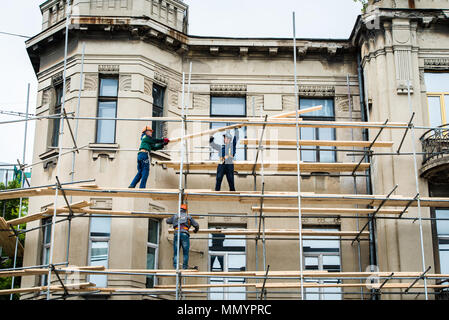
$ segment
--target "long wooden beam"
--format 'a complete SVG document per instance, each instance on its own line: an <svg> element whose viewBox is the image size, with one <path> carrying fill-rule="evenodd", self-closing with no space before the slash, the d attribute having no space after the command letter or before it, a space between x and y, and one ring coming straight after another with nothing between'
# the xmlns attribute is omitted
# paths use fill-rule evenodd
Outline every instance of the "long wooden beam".
<svg viewBox="0 0 449 320"><path fill-rule="evenodd" d="M22 293L37 292L44 291L48 290L48 286L38 286L36 287L8 289L6 289L0 290L0 295L13 294L18 293ZM89 288L95 286L94 284L89 282L84 282L86 283L64 284L65 288L69 291L77 291ZM62 291L65 289L60 285L56 286L50 286L50 291Z"/></svg>
<svg viewBox="0 0 449 320"><path fill-rule="evenodd" d="M13 257L15 253L16 240L17 238L14 233L10 228L10 227L7 223L3 218L4 217L0 217L0 245L2 248L4 253L10 257ZM23 255L24 250L22 245L19 240L17 250L17 255L20 257L24 256Z"/></svg>
<svg viewBox="0 0 449 320"><path fill-rule="evenodd" d="M358 171L364 171L369 169L370 163L361 163L359 166L355 163L334 163L300 162L300 168L302 172L352 172L355 168ZM297 170L297 161L283 161L281 162L272 162L264 163L263 166L264 170L268 171L285 172L292 172ZM219 163L218 161L196 161L183 164L185 169L190 171L203 170L216 170ZM252 171L254 166L254 162L248 161L234 161L234 170L239 171ZM180 171L180 161L156 161L157 164L162 165ZM257 163L255 167L256 171L260 171L262 167L262 163Z"/></svg>
<svg viewBox="0 0 449 320"><path fill-rule="evenodd" d="M252 287L259 289L263 286L268 289L271 288L279 288L286 289L301 288L301 282L284 282L276 283L266 282L265 285L261 283L251 283L231 284L227 283L217 284L185 284L181 287L184 289L216 288L229 288ZM379 288L382 283L348 283L344 284L340 283L329 283L307 282L303 282L302 286L306 288L358 288L362 287L370 289L371 288ZM388 289L407 289L412 283L390 283L384 284L383 288ZM440 289L449 288L449 284L444 284L438 285L432 284L428 284L427 287L433 289ZM177 287L174 285L156 285L155 288L168 289L172 289ZM414 285L413 288L424 288L424 285Z"/></svg>
<svg viewBox="0 0 449 320"><path fill-rule="evenodd" d="M358 214L367 215L376 212L376 209L350 208L315 208L305 207L300 209L302 213L317 214L327 215L344 214ZM264 206L262 210L266 212L298 213L298 208L292 207L270 207ZM376 214L393 214L398 215L404 212L402 209L379 209ZM254 206L251 208L253 212L260 212L261 208L256 206Z"/></svg>
<svg viewBox="0 0 449 320"><path fill-rule="evenodd" d="M304 204L313 204L328 205L332 204L349 205L362 205L379 206L385 199L384 206L389 207L404 207L411 202L410 206L417 206L417 200L412 196L391 196L387 200L385 195L325 194L320 194L309 192L301 192L301 199ZM252 203L259 203L262 196L265 203L293 203L297 202L297 192L266 192L262 195L260 191L243 191L239 192L223 191L213 191L209 189L186 189L184 193L189 200L194 201L238 201ZM176 189L145 189L82 187L73 186L64 188L66 195L74 196L93 197L113 197L136 198L150 198L156 200L165 200L169 201L178 199L179 191ZM449 207L449 197L420 197L421 206L426 207ZM11 199L19 197L26 197L35 196L34 191L28 192L25 189L18 192L12 191L4 191L0 192L0 200ZM55 187L49 187L41 190L39 196L49 196L54 195Z"/></svg>
<svg viewBox="0 0 449 320"><path fill-rule="evenodd" d="M248 126L262 126L264 125L272 127L292 127L296 126L296 119L274 119L264 122L263 120L251 118L189 118L189 120L194 121L226 122L237 123L235 124L215 129L198 132L183 136L185 140L207 135L211 135L217 132ZM381 122L350 122L328 121L311 121L301 120L297 122L299 127L326 128L336 128L361 129L365 128L372 129L379 129L386 126ZM388 123L388 128L395 129L406 129L408 125L407 123L396 123ZM181 140L181 137L170 138L170 142L177 142Z"/></svg>
<svg viewBox="0 0 449 320"><path fill-rule="evenodd" d="M275 115L269 117L269 119L280 119L287 118L291 116L296 116L297 113L299 115L312 112L317 111L322 109L322 105L318 105L320 106L316 106L298 110L293 111L279 114Z"/></svg>
<svg viewBox="0 0 449 320"><path fill-rule="evenodd" d="M200 229L197 234L212 234L235 235L259 235L263 232L255 229ZM325 231L309 230L305 229L301 231L303 236L338 236L343 237L347 236L354 237L360 233L356 231ZM264 232L265 235L270 236L276 235L287 236L298 236L300 231L293 229L266 229ZM362 232L361 236L368 236L370 232ZM172 228L167 231L171 234L175 232Z"/></svg>
<svg viewBox="0 0 449 320"><path fill-rule="evenodd" d="M300 140L299 143L300 146L318 146L341 147L370 147L372 143L372 147L392 147L394 142L390 141L375 141L374 143L370 141L352 141L330 140ZM261 145L287 146L296 146L297 141L294 139L286 139L278 140L272 139L274 140L263 140ZM256 139L240 139L241 143L245 145L258 145L260 141Z"/></svg>

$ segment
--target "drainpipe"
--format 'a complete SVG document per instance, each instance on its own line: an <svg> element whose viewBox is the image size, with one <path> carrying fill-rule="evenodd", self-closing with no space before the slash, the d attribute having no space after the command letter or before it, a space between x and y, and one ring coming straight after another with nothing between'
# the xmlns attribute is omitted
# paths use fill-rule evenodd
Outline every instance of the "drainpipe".
<svg viewBox="0 0 449 320"><path fill-rule="evenodd" d="M369 262L370 266L377 266L376 236L376 223L370 214L370 218L368 226L369 230ZM361 116L363 122L367 121L368 117L368 112L367 107L365 103L364 90L363 75L363 71L361 65L361 58L360 53L357 53L358 77L359 88L360 94ZM371 170L367 170L366 180L367 192L370 196L373 194L372 190L372 185ZM368 129L364 128L362 132L363 138L365 141L369 141ZM374 289L370 291L372 292L371 299L374 300L379 300L379 295ZM369 161L371 164L371 159Z"/></svg>

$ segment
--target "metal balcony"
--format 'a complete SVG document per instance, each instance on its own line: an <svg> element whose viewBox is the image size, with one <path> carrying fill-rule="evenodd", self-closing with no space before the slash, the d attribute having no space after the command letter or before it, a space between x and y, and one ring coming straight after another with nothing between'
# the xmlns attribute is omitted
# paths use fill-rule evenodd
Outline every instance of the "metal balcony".
<svg viewBox="0 0 449 320"><path fill-rule="evenodd" d="M447 182L449 178L449 124L445 124L427 131L421 136L420 140L422 145L423 157L422 168L420 169L422 177L436 182L443 181Z"/></svg>

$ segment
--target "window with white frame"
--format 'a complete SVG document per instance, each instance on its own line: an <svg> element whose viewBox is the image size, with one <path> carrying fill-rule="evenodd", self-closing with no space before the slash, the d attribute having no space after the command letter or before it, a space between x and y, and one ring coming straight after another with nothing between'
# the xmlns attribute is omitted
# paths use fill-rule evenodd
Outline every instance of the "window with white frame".
<svg viewBox="0 0 449 320"><path fill-rule="evenodd" d="M153 219L148 219L148 226L147 249L147 269L158 269L158 260L159 240L160 224L159 220ZM157 278L153 275L147 275L146 280L146 288L153 288L157 283Z"/></svg>
<svg viewBox="0 0 449 320"><path fill-rule="evenodd" d="M50 252L51 240L52 218L53 217L49 217L41 220L42 232L42 257L41 264L46 266L49 262ZM47 285L48 278L48 274L44 274L43 276L42 274L41 281L42 285Z"/></svg>
<svg viewBox="0 0 449 320"><path fill-rule="evenodd" d="M99 119L97 120L96 143L115 143L116 127L116 120L111 118L116 118L117 114L118 88L118 78L109 76L101 76L100 81L98 103L97 116ZM102 118L110 118L108 119L100 119Z"/></svg>
<svg viewBox="0 0 449 320"><path fill-rule="evenodd" d="M223 118L238 117L246 117L246 97L211 97L211 106L210 113L211 117L219 117ZM246 160L246 148L238 141L235 160ZM211 129L215 129L236 124L232 122L222 123L224 122L213 122L209 125ZM223 137L224 132L221 131L214 134L214 142L221 146L224 142ZM246 127L238 128L239 132L239 140L246 138ZM210 153L210 160L219 160L219 154L215 151ZM232 128L229 132L233 138L234 135L234 131Z"/></svg>
<svg viewBox="0 0 449 320"><path fill-rule="evenodd" d="M305 270L317 271L341 272L340 244L340 238L337 236L304 236L303 239L304 265ZM323 287L318 288L305 288L305 300L342 300L341 288ZM319 284L339 283L339 280L308 279L307 281L321 283ZM338 231L337 228L318 229L306 228L310 230L323 231Z"/></svg>
<svg viewBox="0 0 449 320"><path fill-rule="evenodd" d="M323 109L303 114L300 116L306 121L335 121L334 104L334 99L320 99L300 98L300 109L304 109L316 106L322 106ZM335 147L323 146L301 146L301 160L307 162L320 162L331 163L336 162L336 156ZM336 140L336 133L335 128L324 128L302 127L300 131L301 136L301 140Z"/></svg>
<svg viewBox="0 0 449 320"><path fill-rule="evenodd" d="M103 266L106 268L108 267L109 253L109 247L111 224L111 216L92 216L90 219L89 256L89 266ZM96 284L97 287L107 287L107 275L97 274L93 274L89 276L89 281Z"/></svg>
<svg viewBox="0 0 449 320"><path fill-rule="evenodd" d="M241 238L242 236L235 235L209 234L209 272L221 272L246 271L246 240ZM209 299L214 300L246 300L246 291L245 287L222 287L220 288L210 288L209 293ZM229 278L214 277L209 279L209 284L244 284L246 279L237 277ZM228 226L209 226L213 228L225 228Z"/></svg>
<svg viewBox="0 0 449 320"><path fill-rule="evenodd" d="M441 274L449 274L449 220L437 220L440 219L449 219L449 208L435 208L436 228L438 240L438 244L440 271Z"/></svg>
<svg viewBox="0 0 449 320"><path fill-rule="evenodd" d="M424 78L427 92L428 110L430 126L435 127L445 124L449 123L449 73L435 72L424 72Z"/></svg>

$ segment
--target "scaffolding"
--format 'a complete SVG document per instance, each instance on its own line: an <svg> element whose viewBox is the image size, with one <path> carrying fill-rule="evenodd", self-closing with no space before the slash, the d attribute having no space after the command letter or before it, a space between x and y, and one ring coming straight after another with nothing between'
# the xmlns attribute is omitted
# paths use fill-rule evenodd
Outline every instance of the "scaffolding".
<svg viewBox="0 0 449 320"><path fill-rule="evenodd" d="M293 38L295 111L262 118L224 118L190 117L185 113L185 73L182 74L182 86L181 117L118 118L80 117L81 90L79 91L76 112L70 113L65 110L65 89L63 93L61 113L45 116L29 115L27 110L24 119L0 122L0 124L25 122L25 132L28 121L55 119L60 121L55 183L51 185L24 187L23 178L20 189L0 191L0 200L54 195L53 205L40 212L33 213L7 221L0 217L0 242L10 256L14 252L14 268L0 270L0 277L13 277L12 289L0 290L0 295L28 293L36 293L49 299L63 299L101 294L116 296L131 295L159 297L172 296L177 300L209 293L209 289L230 287L243 288L245 294L254 293L258 299L267 299L268 293L299 294L300 299L305 299L305 289L312 288L353 289L358 291L336 290L341 296L359 294L362 300L369 296L376 300L380 295L411 294L429 296L449 287L449 275L429 273L430 269L426 264L423 240L423 221L435 221L437 218L423 218L421 212L421 207L449 207L449 198L422 197L419 192L415 130L430 128L414 126L409 82L408 95L411 121L402 123L364 121L360 122L308 121L299 118L300 114L315 111L320 108L300 109L298 95L295 20L293 13ZM72 267L69 260L71 220L107 215L112 218L161 219L180 214L180 204L187 201L237 201L250 204L253 215L192 213L193 217L201 219L213 216L254 218L255 229L202 229L191 240L208 239L210 234L234 235L242 239L255 241L255 271L223 272L207 272L195 270L183 270L179 269L180 249L176 269L111 269L100 266ZM180 161L161 161L156 164L176 170L179 175L178 189L139 189L101 188L92 180L75 180L75 160L78 152L89 150L88 146L77 146L78 120L93 121L98 120L172 122L181 124L181 136L170 140L180 144L179 149L163 151L181 154ZM195 137L214 134L215 132L248 126L263 127L257 139L243 139L242 143L255 150L255 161L235 162L236 169L254 177L254 191L233 192L187 189L187 176L191 174L207 175L207 169L215 168L217 163L212 161L192 162L188 160L187 141ZM375 225L378 219L393 219L406 222L418 220L422 270L414 272L376 271L362 272L360 244L367 241L372 255L376 245ZM397 185L387 195L357 194L357 177L371 178L372 158L384 155L413 156L416 187L416 196L394 196ZM359 272L333 272L304 270L303 238L319 240L335 235L339 241L349 241L358 247ZM91 209L92 202L85 200L74 202L67 197L100 196L177 201L178 212L150 212ZM89 282L68 283L67 277L74 273L93 275L133 275L175 278L175 285L158 285L154 288L98 287ZM51 235L49 263L35 266L16 267L16 258L23 254L23 248L18 239L19 235L39 230L51 224ZM315 194L301 191L301 178L305 172L321 171L333 172L335 176L353 177L355 194ZM299 269L290 271L278 271L270 269L266 247L266 241L299 241ZM339 219L356 219L357 227L355 231L316 231L303 228L303 217L335 217ZM335 148L330 150L347 153L354 160L349 163L307 163L301 161L301 150L314 150L317 146ZM351 128L352 141L301 140L300 128ZM265 191L265 176L297 176L297 192L284 192ZM68 223L68 231L66 261L54 264L55 224ZM393 141L378 141L383 130L404 130L403 137L396 153L373 152L373 148L393 148ZM288 127L296 129L296 140L263 140L266 127ZM297 161L269 163L264 161L264 151L269 150L296 150ZM14 277L47 275L47 286L14 289ZM216 278L242 278L249 282L234 284L186 284L185 280L191 278L209 279ZM298 229L268 229L265 225L266 219L298 219ZM218 129L187 134L187 123L235 123ZM71 182L60 182L61 157L72 154ZM65 87L67 63L67 48L70 20L70 4L67 0L63 82ZM354 141L353 129L379 130L373 140ZM21 224L40 220L52 216L51 223L23 230L16 228ZM401 148L408 132L412 135L412 153L400 153ZM64 123L70 133L73 147L63 147ZM25 169L41 163L25 164L26 135L25 133L23 159L20 169L24 178ZM418 218L404 216L410 207L418 207ZM258 242L262 245L262 270L259 271ZM191 63L186 93L190 96L190 83L192 68ZM342 205L335 207L308 207L313 204ZM351 96L348 77L348 95L352 120ZM83 73L85 44L83 44L81 67ZM69 119L77 122L73 133ZM260 191L257 191L257 177L261 177ZM359 227L361 219L367 220L363 228ZM333 280L333 283L322 283L317 280ZM297 207L282 207L286 204L293 204ZM62 196L64 205L57 205ZM120 149L120 151L138 151L130 149ZM351 149L337 149L344 146Z"/></svg>

